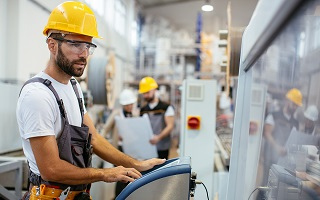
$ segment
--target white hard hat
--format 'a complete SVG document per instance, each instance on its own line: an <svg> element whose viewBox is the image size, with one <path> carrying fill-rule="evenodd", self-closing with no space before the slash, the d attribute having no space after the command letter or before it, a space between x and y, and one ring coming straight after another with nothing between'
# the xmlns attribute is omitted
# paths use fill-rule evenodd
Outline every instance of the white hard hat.
<svg viewBox="0 0 320 200"><path fill-rule="evenodd" d="M122 105L127 105L135 103L137 100L136 96L134 94L131 90L127 89L126 89L122 91L119 98L119 103Z"/></svg>
<svg viewBox="0 0 320 200"><path fill-rule="evenodd" d="M313 121L317 121L318 119L318 110L316 106L312 105L311 106L310 105L304 113L304 116L309 119Z"/></svg>
<svg viewBox="0 0 320 200"><path fill-rule="evenodd" d="M231 104L231 99L228 97L226 92L222 92L219 100L219 108L222 109L226 109L230 108Z"/></svg>

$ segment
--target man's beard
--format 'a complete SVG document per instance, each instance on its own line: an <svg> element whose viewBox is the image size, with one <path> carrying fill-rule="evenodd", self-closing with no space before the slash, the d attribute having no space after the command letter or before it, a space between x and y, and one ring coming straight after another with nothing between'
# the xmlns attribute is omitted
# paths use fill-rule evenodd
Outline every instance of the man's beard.
<svg viewBox="0 0 320 200"><path fill-rule="evenodd" d="M153 97L145 98L145 102L146 100L149 104L150 103L154 100L155 96L156 95L151 96Z"/></svg>
<svg viewBox="0 0 320 200"><path fill-rule="evenodd" d="M288 111L290 116L293 116L296 110L296 108L293 108L289 106Z"/></svg>
<svg viewBox="0 0 320 200"><path fill-rule="evenodd" d="M73 65L76 63L84 63L86 67L86 65L87 63L85 58L81 58L77 60L70 62L63 53L59 45L58 49L58 53L56 63L59 67L61 69L67 74L71 76L78 77L82 76L83 73L85 68L81 69L82 70L77 70L73 68Z"/></svg>

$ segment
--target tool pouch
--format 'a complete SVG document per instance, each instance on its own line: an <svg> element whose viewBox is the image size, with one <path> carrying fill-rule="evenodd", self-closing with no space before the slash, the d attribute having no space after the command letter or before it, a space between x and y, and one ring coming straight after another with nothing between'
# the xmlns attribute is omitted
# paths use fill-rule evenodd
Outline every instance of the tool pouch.
<svg viewBox="0 0 320 200"><path fill-rule="evenodd" d="M30 194L29 200L59 200L59 197L61 200L61 195L63 191L60 189L48 187L46 185L42 184L41 183L40 187L36 186L33 187ZM87 192L83 191L70 191L67 196L66 199L87 200L91 200L91 198L89 194Z"/></svg>
<svg viewBox="0 0 320 200"><path fill-rule="evenodd" d="M36 186L35 186L32 188L29 200L52 200L56 198L54 197L56 197L54 193L50 195L51 194L45 194L45 187L46 189L45 185L41 184L40 187Z"/></svg>

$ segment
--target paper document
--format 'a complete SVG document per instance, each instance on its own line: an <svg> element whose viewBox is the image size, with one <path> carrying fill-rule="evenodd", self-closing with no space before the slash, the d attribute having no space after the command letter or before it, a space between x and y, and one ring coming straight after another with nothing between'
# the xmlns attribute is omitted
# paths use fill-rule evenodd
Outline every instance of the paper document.
<svg viewBox="0 0 320 200"><path fill-rule="evenodd" d="M318 135L310 135L299 131L295 128L292 128L291 133L290 131L290 136L289 136L285 146L286 148L290 148L291 145L312 145L317 146L319 145L318 142L320 139Z"/></svg>
<svg viewBox="0 0 320 200"><path fill-rule="evenodd" d="M124 153L136 159L143 160L153 158L157 158L158 156L157 152L156 145L152 145L149 141L153 137L153 133L148 115L143 117L127 118L123 118L117 117L115 118L116 122L116 126L118 129L119 134L122 138L123 145L123 149Z"/></svg>

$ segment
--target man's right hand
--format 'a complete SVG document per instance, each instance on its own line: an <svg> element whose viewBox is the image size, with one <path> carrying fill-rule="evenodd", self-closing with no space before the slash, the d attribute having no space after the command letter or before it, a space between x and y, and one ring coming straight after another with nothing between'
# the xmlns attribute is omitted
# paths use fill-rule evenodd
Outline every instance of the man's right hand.
<svg viewBox="0 0 320 200"><path fill-rule="evenodd" d="M132 182L136 179L140 178L142 175L139 171L133 168L126 168L122 166L117 166L119 167L101 169L103 174L103 181L108 182L116 182L120 181L125 183L128 182Z"/></svg>
<svg viewBox="0 0 320 200"><path fill-rule="evenodd" d="M283 156L287 155L287 151L286 148L283 147L279 145L277 145L275 146L276 152L279 154L277 155Z"/></svg>
<svg viewBox="0 0 320 200"><path fill-rule="evenodd" d="M140 171L145 171L150 169L157 165L163 164L166 160L167 159L163 159L154 158L150 159L141 161L137 161L139 162L135 164L135 168Z"/></svg>

